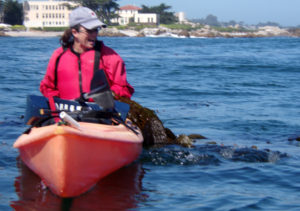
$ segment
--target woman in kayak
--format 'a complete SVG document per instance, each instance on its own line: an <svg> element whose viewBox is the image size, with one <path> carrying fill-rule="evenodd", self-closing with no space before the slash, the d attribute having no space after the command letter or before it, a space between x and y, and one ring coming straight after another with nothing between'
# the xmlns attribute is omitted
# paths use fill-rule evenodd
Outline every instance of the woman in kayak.
<svg viewBox="0 0 300 211"><path fill-rule="evenodd" d="M98 30L107 26L99 20L94 12L88 8L84 7L79 7L71 12L69 22L70 28L65 31L60 40L62 45L61 47L55 50L50 59L44 79L41 81L40 88L41 93L46 97L58 97L62 99L76 99L90 91L90 85L94 72L95 51L100 51L100 56L99 69L103 69L107 78L110 87L115 96L125 97L130 99L134 91L133 87L127 82L125 65L121 57L112 49L104 45L102 41L97 41Z"/></svg>

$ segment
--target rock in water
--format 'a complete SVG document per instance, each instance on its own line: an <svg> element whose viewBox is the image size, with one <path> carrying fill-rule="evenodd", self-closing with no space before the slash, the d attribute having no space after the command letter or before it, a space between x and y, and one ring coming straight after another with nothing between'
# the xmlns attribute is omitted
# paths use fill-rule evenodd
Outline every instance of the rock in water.
<svg viewBox="0 0 300 211"><path fill-rule="evenodd" d="M207 138L199 134L190 134L189 136L188 134L188 138L193 139L207 139Z"/></svg>
<svg viewBox="0 0 300 211"><path fill-rule="evenodd" d="M193 143L194 141L186 135L185 134L181 134L181 136L180 134L176 140L176 143L179 145L186 147L190 147L189 148L193 146Z"/></svg>
<svg viewBox="0 0 300 211"><path fill-rule="evenodd" d="M165 128L160 120L153 110L147 108L142 106L136 102L124 97L118 97L117 99L122 102L126 103L130 105L130 110L128 114L128 118L136 125L141 129L144 139L144 144L143 142L144 147L157 146L161 146L169 144L175 144L180 145L186 147L191 147L195 139L205 139L207 138L199 134L192 134L188 136L183 134L177 137L174 134L169 128Z"/></svg>
<svg viewBox="0 0 300 211"><path fill-rule="evenodd" d="M173 132L169 129L164 127L162 122L161 121L157 116L154 111L142 106L136 102L124 97L119 97L118 100L122 102L126 103L130 105L130 110L128 116L129 119L140 128L143 134L144 140L144 146L146 147L156 145L172 144L176 144L176 137Z"/></svg>

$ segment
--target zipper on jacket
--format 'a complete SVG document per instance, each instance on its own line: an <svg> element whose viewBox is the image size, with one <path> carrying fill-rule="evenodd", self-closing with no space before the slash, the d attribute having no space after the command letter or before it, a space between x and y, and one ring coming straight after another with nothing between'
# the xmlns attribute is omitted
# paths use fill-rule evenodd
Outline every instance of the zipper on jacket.
<svg viewBox="0 0 300 211"><path fill-rule="evenodd" d="M82 75L81 66L81 62L80 55L76 55L78 56L78 64L79 78L79 83L80 93L83 94L82 83Z"/></svg>

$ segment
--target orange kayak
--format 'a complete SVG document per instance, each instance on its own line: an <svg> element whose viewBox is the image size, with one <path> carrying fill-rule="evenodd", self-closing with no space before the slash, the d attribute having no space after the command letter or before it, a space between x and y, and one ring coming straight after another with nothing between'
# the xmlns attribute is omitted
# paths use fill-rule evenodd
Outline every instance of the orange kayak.
<svg viewBox="0 0 300 211"><path fill-rule="evenodd" d="M21 158L26 165L34 172L40 176L46 186L55 194L62 197L72 197L77 196L89 190L102 178L137 159L142 150L142 146L143 138L140 130L136 127L137 134L130 130L122 124L118 125L109 125L84 122L79 122L79 128L75 128L70 126L57 124L40 127L35 127L27 134L23 134L14 142L14 147L19 149Z"/></svg>

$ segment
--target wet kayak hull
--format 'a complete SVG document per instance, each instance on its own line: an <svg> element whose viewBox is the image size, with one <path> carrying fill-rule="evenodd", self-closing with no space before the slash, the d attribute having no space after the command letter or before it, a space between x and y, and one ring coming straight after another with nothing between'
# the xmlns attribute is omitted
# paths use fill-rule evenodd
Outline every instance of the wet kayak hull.
<svg viewBox="0 0 300 211"><path fill-rule="evenodd" d="M14 144L14 147L19 149L21 158L26 165L39 176L50 190L57 195L63 197L72 197L77 196L87 191L101 179L111 173L122 167L131 163L137 159L142 150L142 146L143 138L140 131L137 135L123 125L106 125L81 122L79 130L66 125L58 126L58 124L31 129L30 133L21 135Z"/></svg>

